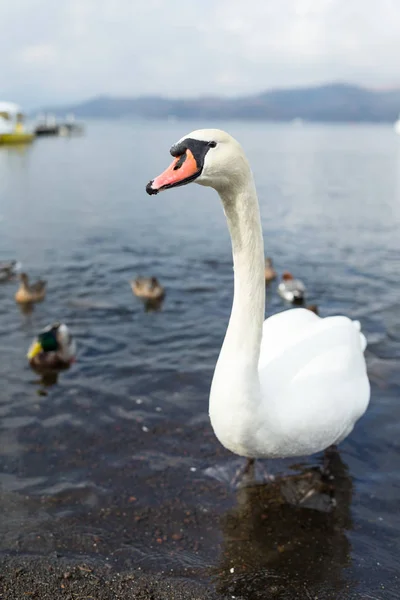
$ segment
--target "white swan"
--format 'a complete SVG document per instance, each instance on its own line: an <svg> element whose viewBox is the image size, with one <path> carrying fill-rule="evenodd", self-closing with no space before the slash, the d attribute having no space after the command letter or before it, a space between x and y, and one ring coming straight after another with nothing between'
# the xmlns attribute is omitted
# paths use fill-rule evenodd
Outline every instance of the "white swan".
<svg viewBox="0 0 400 600"><path fill-rule="evenodd" d="M145 190L150 194L195 181L202 185L214 187L221 198L231 237L234 266L234 298L229 324L215 370L211 388L209 411L212 426L219 441L229 450L248 459L248 467L256 458L295 457L316 453L342 441L352 430L356 422L366 411L370 397L370 389L363 352L366 346L365 336L360 332L360 324L342 316L323 318L304 308L291 309L264 320L265 310L264 250L257 195L251 170L241 145L228 134L220 130L209 129L195 131L185 136L170 149L174 161L161 175L150 181Z"/></svg>

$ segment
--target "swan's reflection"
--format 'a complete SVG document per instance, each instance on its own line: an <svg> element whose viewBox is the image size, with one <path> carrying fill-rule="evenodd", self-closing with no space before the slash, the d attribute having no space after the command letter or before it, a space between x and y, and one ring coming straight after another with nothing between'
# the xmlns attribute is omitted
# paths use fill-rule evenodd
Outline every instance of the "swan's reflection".
<svg viewBox="0 0 400 600"><path fill-rule="evenodd" d="M300 475L289 476L266 485L240 488L237 493L238 505L224 517L221 525L224 538L222 554L216 575L216 585L220 593L251 600L259 598L304 599L320 597L333 598L350 585L343 573L343 569L349 566L351 546L344 531L352 526L350 511L352 492L352 482L347 468L337 452L330 456L329 472L331 477L321 475L319 469L303 471ZM328 596L319 594L329 591Z"/></svg>

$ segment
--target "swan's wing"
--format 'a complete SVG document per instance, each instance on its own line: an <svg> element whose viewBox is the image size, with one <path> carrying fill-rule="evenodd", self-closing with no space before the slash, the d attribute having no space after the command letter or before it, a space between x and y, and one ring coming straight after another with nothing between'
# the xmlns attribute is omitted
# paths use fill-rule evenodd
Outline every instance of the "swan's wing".
<svg viewBox="0 0 400 600"><path fill-rule="evenodd" d="M319 328L328 329L340 323L358 332L362 353L367 345L367 341L364 335L361 331L361 326L359 321L352 321L346 317L341 316L322 318L317 315L312 311L302 308L297 308L278 313L266 319L263 324L263 331L260 352L260 360L259 365L260 369L274 358L284 352L287 348L291 347L301 341L312 337Z"/></svg>
<svg viewBox="0 0 400 600"><path fill-rule="evenodd" d="M365 340L359 330L359 326L346 317L340 316L322 319L307 309L294 309L267 319L264 326L259 366L259 375L262 394L266 401L265 405L276 429L281 431L281 437L286 436L292 445L298 444L296 451L316 451L336 442L349 433L357 420L365 411L369 402L370 391L363 352Z"/></svg>
<svg viewBox="0 0 400 600"><path fill-rule="evenodd" d="M356 320L352 321L352 322L357 331L359 331L360 335L361 343L362 347L362 351L364 352L367 346L367 341L365 336L361 331L361 326L360 321Z"/></svg>
<svg viewBox="0 0 400 600"><path fill-rule="evenodd" d="M311 334L313 326L321 320L320 317L311 311L303 308L297 308L278 313L265 320L263 324L263 330L260 354L260 368L277 356L284 352L286 348L291 346L299 340Z"/></svg>

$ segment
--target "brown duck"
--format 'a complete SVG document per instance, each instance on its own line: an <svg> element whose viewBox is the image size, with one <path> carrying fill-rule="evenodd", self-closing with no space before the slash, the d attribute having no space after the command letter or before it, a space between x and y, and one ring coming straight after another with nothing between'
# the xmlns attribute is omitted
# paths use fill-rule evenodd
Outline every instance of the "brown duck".
<svg viewBox="0 0 400 600"><path fill-rule="evenodd" d="M46 293L46 288L47 282L44 280L39 280L32 284L29 284L29 279L27 273L20 273L20 286L15 295L15 299L17 303L24 304L28 304L42 301L45 297Z"/></svg>
<svg viewBox="0 0 400 600"><path fill-rule="evenodd" d="M159 301L163 299L165 295L165 290L156 277L152 277L148 278L144 277L138 277L137 279L131 282L131 286L133 294L140 298L144 300Z"/></svg>
<svg viewBox="0 0 400 600"><path fill-rule="evenodd" d="M273 267L273 263L271 258L267 257L265 260L265 279L266 283L268 283L272 281L276 278L277 275L275 270Z"/></svg>

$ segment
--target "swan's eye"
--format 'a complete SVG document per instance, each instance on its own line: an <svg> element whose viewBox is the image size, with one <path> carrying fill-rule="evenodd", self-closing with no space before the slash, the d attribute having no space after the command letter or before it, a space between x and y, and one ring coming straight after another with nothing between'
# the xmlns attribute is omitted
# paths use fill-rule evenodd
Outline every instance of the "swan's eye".
<svg viewBox="0 0 400 600"><path fill-rule="evenodd" d="M210 141L208 144L209 147L211 148L215 148L217 144L218 143L214 141Z"/></svg>

